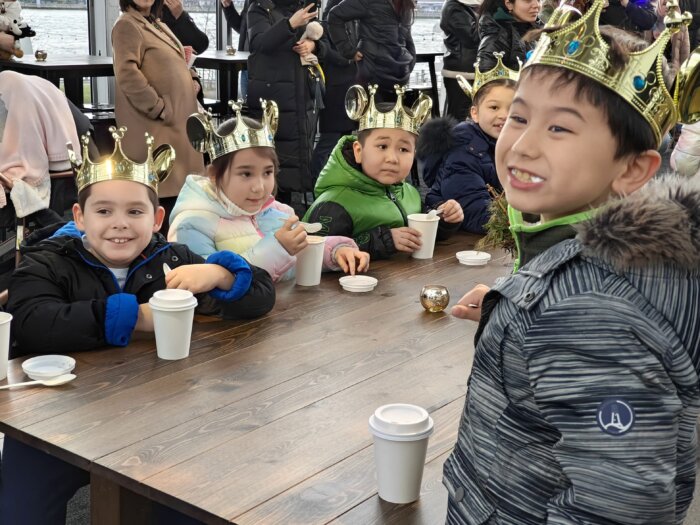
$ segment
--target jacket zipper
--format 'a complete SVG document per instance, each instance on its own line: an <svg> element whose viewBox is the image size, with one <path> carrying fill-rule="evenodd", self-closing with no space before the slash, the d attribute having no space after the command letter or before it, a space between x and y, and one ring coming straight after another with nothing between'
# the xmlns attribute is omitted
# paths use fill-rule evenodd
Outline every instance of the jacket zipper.
<svg viewBox="0 0 700 525"><path fill-rule="evenodd" d="M387 195L391 201L395 204L401 214L404 226L407 226L407 217L403 209L393 193L388 187L386 190Z"/></svg>
<svg viewBox="0 0 700 525"><path fill-rule="evenodd" d="M259 227L255 216L250 216L250 218L251 222L254 227L255 230L262 239L264 236L263 232L261 231Z"/></svg>

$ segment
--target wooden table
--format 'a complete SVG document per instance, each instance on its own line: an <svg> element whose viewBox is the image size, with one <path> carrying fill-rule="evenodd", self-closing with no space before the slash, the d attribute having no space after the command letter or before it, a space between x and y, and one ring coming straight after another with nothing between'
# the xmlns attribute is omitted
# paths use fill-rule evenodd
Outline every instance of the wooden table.
<svg viewBox="0 0 700 525"><path fill-rule="evenodd" d="M112 57L87 55L53 56L49 53L45 62L38 62L33 56L27 55L21 59L7 60L0 60L0 69L14 70L20 73L39 76L48 80L58 87L61 79L64 80L65 91L66 97L79 108L84 108L83 78L88 77L103 77L114 76L112 61Z"/></svg>
<svg viewBox="0 0 700 525"><path fill-rule="evenodd" d="M337 274L325 274L320 286L305 288L282 282L278 288L278 301L273 311L264 318L246 322L196 322L190 357L179 361L158 360L152 339L135 342L125 348L76 353L78 379L64 387L20 389L0 392L0 430L29 445L45 451L91 472L92 523L137 523L149 512L144 498L156 500L208 523L271 524L364 523L444 523L447 495L441 484L442 466L454 444L472 358L475 323L455 319L445 313L427 314L418 302L423 284L445 284L452 293L452 304L476 283L490 283L510 270L499 260L482 267L460 266L453 254L473 246L474 236L460 235L438 246L433 260L413 260L404 256L373 263L370 273L380 280L372 294L353 294L340 290ZM368 417L378 405L404 401L426 407L436 423L430 442L421 499L412 505L393 505L378 500ZM10 362L10 382L23 380L19 358Z"/></svg>

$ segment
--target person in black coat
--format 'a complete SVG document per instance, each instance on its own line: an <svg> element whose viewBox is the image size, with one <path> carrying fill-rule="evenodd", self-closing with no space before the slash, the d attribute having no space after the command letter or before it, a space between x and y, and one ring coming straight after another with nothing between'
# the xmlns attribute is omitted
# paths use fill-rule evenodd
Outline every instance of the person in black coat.
<svg viewBox="0 0 700 525"><path fill-rule="evenodd" d="M466 2L471 0L446 0L441 11L440 27L446 36L443 41L446 48L443 60L442 74L446 95L446 114L461 122L468 117L471 100L460 87L456 79L456 75L460 74L470 81L474 79L474 64L476 60L480 39L478 28L478 16L476 10L477 4L471 5Z"/></svg>
<svg viewBox="0 0 700 525"><path fill-rule="evenodd" d="M200 54L207 50L209 43L209 39L205 32L200 30L188 12L184 10L182 0L164 0L160 16L163 23L165 23L184 46L191 46L196 54Z"/></svg>
<svg viewBox="0 0 700 525"><path fill-rule="evenodd" d="M355 82L356 71L355 58L345 59L330 41L325 58L322 64L326 78L326 90L324 100L324 109L320 112L319 125L320 136L313 153L312 162L312 174L314 183L328 159L331 152L342 136L350 134L357 128L357 123L348 117L345 108L345 96L348 90ZM329 0L323 13L324 38L328 33L328 26L327 21L330 10L344 0ZM350 41L356 43L358 39L358 21L353 21L346 24L346 33Z"/></svg>
<svg viewBox="0 0 700 525"><path fill-rule="evenodd" d="M534 47L534 42L530 43L523 42L523 37L528 31L538 28L540 24L537 19L540 6L539 0L484 0L479 9L479 29L481 37L477 55L481 71L487 71L496 66L495 51L504 53L502 61L506 67L515 70L520 68L518 60L525 62L527 52Z"/></svg>
<svg viewBox="0 0 700 525"><path fill-rule="evenodd" d="M311 74L317 70L301 64L300 57L312 52L322 61L325 57L326 45L322 40L298 42L307 24L317 16L313 3L303 8L299 0L254 0L251 4L247 15L248 37L250 52L248 67L249 74L248 99L253 118L261 119L260 99L274 100L279 108L279 125L275 138L276 148L280 162L277 200L291 205L293 192L305 193L314 190L310 167L319 109L322 101L317 97Z"/></svg>
<svg viewBox="0 0 700 525"><path fill-rule="evenodd" d="M249 9L251 0L245 0L240 13L236 10L233 0L220 0L228 26L239 34L238 46L237 50L249 51L248 41L247 22L247 13ZM240 82L241 86L240 95L243 100L246 100L248 89L248 69L240 71Z"/></svg>
<svg viewBox="0 0 700 525"><path fill-rule="evenodd" d="M600 25L609 25L637 33L641 33L652 28L656 21L656 14L654 5L648 0L609 0L609 4L602 12L600 18Z"/></svg>
<svg viewBox="0 0 700 525"><path fill-rule="evenodd" d="M414 17L415 4L413 0L345 0L330 10L328 17L329 30L332 41L341 55L347 60L356 59L358 70L357 82L361 84L378 84L380 92L388 93L389 97L394 93L394 85L406 85L416 62L416 52L411 32L411 27ZM359 20L359 40L353 42L346 32L346 23Z"/></svg>

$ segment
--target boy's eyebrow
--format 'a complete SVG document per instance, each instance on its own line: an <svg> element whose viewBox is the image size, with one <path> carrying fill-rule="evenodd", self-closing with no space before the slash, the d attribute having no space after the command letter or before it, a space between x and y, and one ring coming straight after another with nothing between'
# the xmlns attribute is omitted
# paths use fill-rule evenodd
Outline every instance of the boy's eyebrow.
<svg viewBox="0 0 700 525"><path fill-rule="evenodd" d="M404 143L410 145L412 145L411 141L407 139L403 138L396 139L398 143ZM377 141L378 140L388 140L392 137L386 136L376 136Z"/></svg>
<svg viewBox="0 0 700 525"><path fill-rule="evenodd" d="M98 201L91 202L91 205L95 206L106 205L113 205L116 203L113 201L103 199ZM149 201L132 201L126 203L125 202L126 206L144 206L148 205Z"/></svg>
<svg viewBox="0 0 700 525"><path fill-rule="evenodd" d="M572 115L584 122L586 122L586 120L581 113L572 107L560 106L550 107L545 109L550 112L555 113L567 113ZM520 104L528 108L528 105L521 97L515 96L512 102L513 105Z"/></svg>

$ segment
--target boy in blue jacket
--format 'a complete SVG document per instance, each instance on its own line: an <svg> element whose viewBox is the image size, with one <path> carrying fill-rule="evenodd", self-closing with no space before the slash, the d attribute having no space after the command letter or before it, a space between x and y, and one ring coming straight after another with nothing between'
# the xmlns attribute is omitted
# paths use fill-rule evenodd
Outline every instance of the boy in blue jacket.
<svg viewBox="0 0 700 525"><path fill-rule="evenodd" d="M514 88L518 73L505 67L501 61L502 53L495 53L498 63L491 71L481 72L477 62L473 88L460 76L460 85L473 101L470 112L471 120L457 124L452 118L431 119L423 127L417 141L417 156L423 166L423 179L429 188L425 200L427 207L435 207L450 199L456 200L462 208L464 217L459 229L472 233L485 234L484 228L489 218L489 206L493 199L487 188L488 184L500 193L502 188L497 176L494 162L494 152L497 139L506 120L514 94Z"/></svg>

